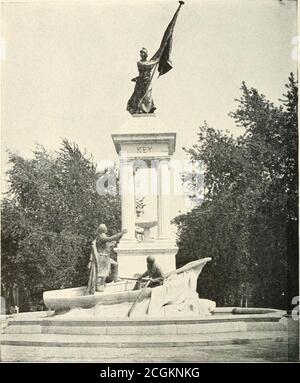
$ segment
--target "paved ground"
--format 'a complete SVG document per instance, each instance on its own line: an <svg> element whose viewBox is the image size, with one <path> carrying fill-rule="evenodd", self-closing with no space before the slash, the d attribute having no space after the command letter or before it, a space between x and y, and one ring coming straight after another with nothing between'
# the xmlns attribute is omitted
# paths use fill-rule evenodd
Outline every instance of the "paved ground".
<svg viewBox="0 0 300 383"><path fill-rule="evenodd" d="M63 347L1 346L1 361L49 362L112 362L197 362L271 362L276 362L299 361L298 352L298 346L295 339L289 344L285 341L260 340L254 343L236 345L196 347L188 347L138 348L87 348Z"/></svg>

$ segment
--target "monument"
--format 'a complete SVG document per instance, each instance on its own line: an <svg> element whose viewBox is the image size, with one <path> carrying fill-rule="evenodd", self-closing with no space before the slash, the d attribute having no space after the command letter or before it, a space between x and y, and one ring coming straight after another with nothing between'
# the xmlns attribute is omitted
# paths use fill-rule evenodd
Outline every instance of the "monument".
<svg viewBox="0 0 300 383"><path fill-rule="evenodd" d="M90 262L90 276L86 286L49 291L45 291L43 296L48 312L27 313L9 318L2 336L2 345L15 347L21 346L23 351L27 346L43 347L42 352L38 351L37 360L46 359L50 349L59 346L63 351L63 362L71 349L69 360L74 361L74 349L84 348L79 361L91 351L99 357L124 347L125 353L130 347L135 362L140 355L146 356L152 347L158 355L165 357L167 348L179 349L182 357L182 347L187 347L183 353L190 356L192 350L214 345L230 345L273 339L276 343L290 340L290 325L283 316L285 312L278 309L216 307L215 302L199 298L197 291L197 279L203 268L212 258L201 258L176 270L175 256L177 249L171 232L170 213L170 202L172 198L172 173L169 165L176 148L176 133L166 128L154 113L156 109L152 96L152 81L156 68L161 76L173 68L170 59L173 32L178 13L183 4L181 0L179 6L164 35L159 49L151 59L147 62L148 53L145 47L141 49L141 59L138 63L139 76L134 79L135 84L134 91L127 104L127 109L131 115L129 119L112 137L119 160L122 225L122 232L107 237L108 228L103 223L98 226L97 238L93 241ZM118 257L118 265L110 259L110 244L120 240L116 250ZM135 274L142 274L149 277L144 287L135 287L142 280ZM106 280L111 266L115 267L111 283ZM151 276L150 266L160 272ZM150 265L145 274L146 259ZM145 200L138 209L139 199ZM292 332L298 335L294 324ZM140 185L145 186L142 194ZM146 347L146 351L141 351L141 347ZM164 348L163 352L159 351L160 346ZM99 354L98 349L106 351Z"/></svg>
<svg viewBox="0 0 300 383"><path fill-rule="evenodd" d="M134 91L127 104L127 109L132 115L132 119L121 127L121 133L111 135L119 158L121 203L122 213L122 229L127 230L127 234L121 240L116 250L118 255L119 273L125 277L130 277L140 272L144 269L147 256L153 255L165 272L176 269L175 255L177 250L174 238L171 238L170 221L170 202L172 198L172 176L169 164L176 147L176 133L167 130L154 113L156 109L152 96L152 80L157 68L160 77L173 68L170 58L174 28L180 9L184 2L179 0L179 6L165 32L158 50L148 62L148 52L145 47L140 50L141 59L137 62L139 76L133 79L135 83ZM137 219L136 212L136 201L137 203L135 174L141 167L149 170L152 175L147 193L156 195L156 206L152 207L153 218L143 221ZM143 241L138 241L136 237L136 226L144 230ZM154 237L150 237L151 228L157 226L157 230Z"/></svg>
<svg viewBox="0 0 300 383"><path fill-rule="evenodd" d="M165 32L158 50L151 59L147 62L147 50L143 47L140 52L142 59L138 62L139 76L133 79L136 84L133 93L128 102L127 109L131 115L129 120L112 137L119 160L119 173L121 201L122 231L111 237L106 236L107 229L105 225L100 225L97 239L93 243L91 260L92 264L88 287L44 292L44 301L48 308L54 309L56 313L63 311L69 311L81 309L91 309L90 315L94 317L107 315L112 317L147 316L208 315L215 309L215 302L199 299L196 289L198 277L205 265L211 258L203 258L188 264L177 270L175 257L177 250L174 238L171 233L170 210L170 202L172 198L172 173L169 165L176 148L176 133L167 129L154 113L155 107L152 97L151 84L156 68L161 76L173 68L170 58L174 27L183 1L179 1L179 6ZM107 243L118 238L120 240L115 250L118 257L118 271L120 282L115 275L114 282L106 283L110 264ZM142 184L149 186L144 193L147 200L143 207L149 212L137 214L137 205L139 193L136 175L143 170ZM161 280L158 287L153 285L154 280L151 276L151 268L145 274L146 264L151 262L158 272ZM140 275L149 275L145 287L140 286Z"/></svg>

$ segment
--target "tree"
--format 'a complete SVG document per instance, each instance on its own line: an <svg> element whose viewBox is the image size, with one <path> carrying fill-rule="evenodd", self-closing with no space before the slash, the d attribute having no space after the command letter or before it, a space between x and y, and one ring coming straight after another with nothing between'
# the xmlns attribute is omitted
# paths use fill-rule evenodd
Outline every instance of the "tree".
<svg viewBox="0 0 300 383"><path fill-rule="evenodd" d="M204 295L210 296L217 300L218 304L239 304L243 295L251 296L252 304L279 307L288 307L292 296L297 295L297 276L295 272L297 264L297 226L298 222L297 207L298 191L297 170L297 85L292 73L289 78L288 91L281 106L277 107L255 89L242 84L242 95L238 102L237 110L231 114L237 125L244 128L245 133L237 138L227 135L204 124L199 130L198 143L186 151L193 161L202 161L205 171L205 189L204 202L185 215L178 216L175 220L179 229L179 263L201 256L212 256L213 260L207 271L199 281L199 288Z"/></svg>
<svg viewBox="0 0 300 383"><path fill-rule="evenodd" d="M91 242L94 238L97 226L102 222L106 223L111 232L120 230L120 200L117 193L99 195L96 189L96 182L103 173L98 172L91 156L81 152L76 144L63 140L61 149L53 154L48 153L43 147L37 146L32 159L25 159L17 154L9 153L10 168L8 172L9 190L2 203L2 283L9 289L14 284L30 292L31 299L35 301L41 298L41 293L45 290L85 285L88 277L87 265L91 249Z"/></svg>

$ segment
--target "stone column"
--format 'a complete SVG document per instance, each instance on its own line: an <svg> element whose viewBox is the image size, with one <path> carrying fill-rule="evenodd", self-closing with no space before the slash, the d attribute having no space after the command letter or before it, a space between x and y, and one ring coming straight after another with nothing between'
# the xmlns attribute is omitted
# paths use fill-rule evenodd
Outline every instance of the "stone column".
<svg viewBox="0 0 300 383"><path fill-rule="evenodd" d="M135 240L135 223L136 219L135 208L134 183L133 162L125 158L120 158L120 185L121 201L122 223L122 229L127 229L128 231L123 237L124 240Z"/></svg>
<svg viewBox="0 0 300 383"><path fill-rule="evenodd" d="M170 193L170 184L169 163L169 159L163 159L159 161L158 168L158 239L169 239L170 221L169 209Z"/></svg>

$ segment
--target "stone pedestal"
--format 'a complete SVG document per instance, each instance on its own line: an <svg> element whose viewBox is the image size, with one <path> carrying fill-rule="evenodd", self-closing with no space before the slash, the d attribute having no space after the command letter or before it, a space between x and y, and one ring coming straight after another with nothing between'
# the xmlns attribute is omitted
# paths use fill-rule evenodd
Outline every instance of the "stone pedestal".
<svg viewBox="0 0 300 383"><path fill-rule="evenodd" d="M175 150L176 138L176 133L168 131L157 117L153 115L137 115L130 118L127 123L122 126L119 132L111 135L119 158L121 203L122 215L122 229L129 230L123 237L116 249L118 255L119 273L120 277L131 277L138 273L143 273L146 269L146 259L148 255L153 255L165 273L176 268L175 257L177 250L174 239L171 234L169 205L172 198L171 191L172 180L170 175L169 162ZM156 238L150 238L147 222L142 222L147 231L142 241L138 241L135 234L135 228L139 225L135 210L136 202L134 173L140 167L155 169L157 190L157 205L156 209L157 225L157 234ZM153 185L149 185L149 192L153 191ZM153 222L149 222L149 227L153 227Z"/></svg>
<svg viewBox="0 0 300 383"><path fill-rule="evenodd" d="M136 274L143 274L146 270L146 260L147 256L152 255L154 256L157 262L165 272L171 271L176 269L175 256L177 252L177 247L170 241L169 243L161 242L157 240L157 241L146 242L146 241L138 243L137 241L130 244L121 240L116 250L118 255L119 273L120 277L132 277Z"/></svg>

